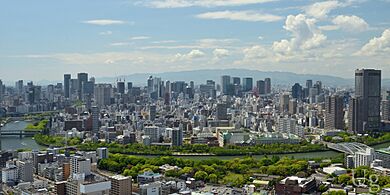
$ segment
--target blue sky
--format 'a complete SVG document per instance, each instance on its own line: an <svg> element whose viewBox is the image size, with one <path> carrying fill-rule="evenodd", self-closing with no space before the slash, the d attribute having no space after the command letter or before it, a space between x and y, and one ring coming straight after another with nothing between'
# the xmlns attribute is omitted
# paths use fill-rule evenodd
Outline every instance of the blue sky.
<svg viewBox="0 0 390 195"><path fill-rule="evenodd" d="M299 0L122 0L69 0L63 1L41 0L34 1L24 0L4 0L0 7L0 79L10 81L19 79L34 80L61 80L63 73L75 73L85 71L97 77L123 75L142 72L162 72L214 68L244 68L268 71L287 71L301 73L325 74L351 78L356 68L378 68L383 70L383 76L390 79L390 0L339 0L321 1Z"/></svg>

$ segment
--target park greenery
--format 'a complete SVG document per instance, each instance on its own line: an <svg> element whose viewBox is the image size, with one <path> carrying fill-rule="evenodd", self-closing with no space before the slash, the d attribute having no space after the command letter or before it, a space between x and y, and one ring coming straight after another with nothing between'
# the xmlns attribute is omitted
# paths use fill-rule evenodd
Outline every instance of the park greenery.
<svg viewBox="0 0 390 195"><path fill-rule="evenodd" d="M331 178L333 178L333 183L336 184L349 185L353 185L353 178L364 178L366 179L362 182L367 186L376 187L373 185L378 185L382 188L390 188L390 176L383 175L379 175L376 173L370 167L364 166L362 166L352 170L348 170L346 174L338 175L340 176L330 175ZM374 182L370 182L370 178L374 178Z"/></svg>
<svg viewBox="0 0 390 195"><path fill-rule="evenodd" d="M167 164L173 166L177 166L181 169L179 171L175 170L164 172L165 176L170 177L179 177L184 175L195 178L195 179L215 184L222 184L239 187L251 182L250 178L254 173L262 174L277 175L282 177L290 175L294 175L300 172L308 172L308 162L305 160L301 160L284 157L282 158L276 156L270 157L265 157L258 160L251 157L247 157L242 159L237 158L230 160L220 160L216 158L212 158L205 160L194 160L171 157L167 156L163 157L151 158L118 154L110 154L109 158L100 160L98 164L99 169L101 169L121 174L135 178L140 174L146 171L152 171L156 173L164 173L158 168L161 166Z"/></svg>
<svg viewBox="0 0 390 195"><path fill-rule="evenodd" d="M61 136L52 136L41 134L35 134L34 136L34 140L40 145L46 146L50 146L61 147L66 145L70 146L74 146L78 145L83 141L79 138L72 138L66 139L65 137Z"/></svg>
<svg viewBox="0 0 390 195"><path fill-rule="evenodd" d="M336 136L342 139L335 139L335 136L326 136L322 139L325 141L334 143L347 142L358 142L363 143L367 145L375 145L383 143L388 142L390 141L390 133L380 133L368 135L363 135L359 136L345 132L342 132L340 133Z"/></svg>
<svg viewBox="0 0 390 195"><path fill-rule="evenodd" d="M88 142L77 146L79 150L88 151L93 151L100 147L108 147L111 153L115 153L135 155L157 155L190 154L207 154L219 156L251 155L276 154L280 154L308 152L322 151L327 150L325 146L318 144L311 144L307 143L297 144L267 144L252 146L235 146L229 145L225 147L210 147L204 144L186 144L180 147L158 146L146 146L142 144L129 144L125 145L116 143L96 143Z"/></svg>
<svg viewBox="0 0 390 195"><path fill-rule="evenodd" d="M25 128L26 131L41 131L45 129L47 124L49 121L50 120L44 119L40 121L33 124L28 124Z"/></svg>

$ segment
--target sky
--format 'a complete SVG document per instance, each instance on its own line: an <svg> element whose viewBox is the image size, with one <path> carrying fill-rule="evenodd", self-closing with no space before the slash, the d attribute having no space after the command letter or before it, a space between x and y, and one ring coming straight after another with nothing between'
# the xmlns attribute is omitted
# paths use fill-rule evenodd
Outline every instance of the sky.
<svg viewBox="0 0 390 195"><path fill-rule="evenodd" d="M352 78L355 68L373 68L382 69L382 78L390 78L390 0L337 0L323 1L301 0L92 0L68 0L64 1L42 0L2 0L0 8L0 80L13 81L20 79L31 80L61 80L64 73L86 72L96 77L117 76L146 72L150 73L205 69L244 68L265 71L284 71L307 74L321 74Z"/></svg>

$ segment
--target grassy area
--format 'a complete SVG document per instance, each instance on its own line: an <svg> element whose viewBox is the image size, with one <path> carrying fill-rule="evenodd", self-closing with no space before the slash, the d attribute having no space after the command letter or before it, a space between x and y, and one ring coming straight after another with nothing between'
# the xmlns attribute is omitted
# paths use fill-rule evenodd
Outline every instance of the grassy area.
<svg viewBox="0 0 390 195"><path fill-rule="evenodd" d="M79 138L74 138L66 139L65 137L61 136L52 136L40 134L37 134L33 136L37 144L45 146L53 146L58 147L65 146L66 140L68 146L72 146L77 145L81 143L81 139Z"/></svg>
<svg viewBox="0 0 390 195"><path fill-rule="evenodd" d="M43 120L42 120L33 124L29 124L26 126L25 131L41 131L45 129L47 124L50 121L45 119Z"/></svg>

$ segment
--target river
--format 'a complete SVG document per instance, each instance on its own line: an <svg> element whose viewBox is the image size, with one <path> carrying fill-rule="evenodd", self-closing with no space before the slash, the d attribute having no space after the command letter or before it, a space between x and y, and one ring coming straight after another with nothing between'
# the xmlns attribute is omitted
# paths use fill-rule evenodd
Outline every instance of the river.
<svg viewBox="0 0 390 195"><path fill-rule="evenodd" d="M19 138L19 136L4 136L0 138L1 144L1 149L4 150L30 149L42 149L46 147L38 145L31 137L27 137ZM327 158L333 158L337 156L343 154L335 151L322 151L320 152L297 153L291 154L277 154L269 155L267 156L293 157L299 159ZM198 160L208 159L212 158L216 158L226 160L237 158L241 158L245 157L244 155L242 156L175 156L175 157L187 159ZM6 124L2 129L7 130L17 130L24 129L29 123L25 121L14 121ZM390 146L390 142L386 143L373 146L376 149L388 147ZM266 155L253 155L256 159L262 158ZM151 158L155 157L157 156L141 155L136 155Z"/></svg>
<svg viewBox="0 0 390 195"><path fill-rule="evenodd" d="M0 138L1 149L3 150L7 150L28 149L42 149L43 147L37 144L32 138L33 137L24 137L20 138L19 136L3 136L1 137ZM4 130L14 130L16 131L24 129L29 123L25 121L13 121L8 123L3 127L0 129Z"/></svg>

